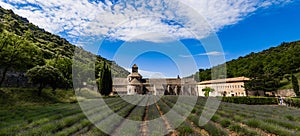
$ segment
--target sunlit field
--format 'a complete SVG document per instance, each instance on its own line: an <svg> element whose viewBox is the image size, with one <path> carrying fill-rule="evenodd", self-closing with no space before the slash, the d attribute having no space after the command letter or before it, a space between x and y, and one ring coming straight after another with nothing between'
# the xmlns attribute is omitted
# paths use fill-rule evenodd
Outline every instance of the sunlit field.
<svg viewBox="0 0 300 136"><path fill-rule="evenodd" d="M154 104L143 106L138 106L128 103L119 97L109 98L105 98L106 104L116 113L125 118L121 120L114 120L114 122L108 122L112 120L106 120L112 115L108 112L104 111L104 105L98 105L92 104L84 114L77 103L71 104L52 104L32 106L16 106L11 108L1 109L0 114L0 135L107 135L87 119L86 115L95 119L97 123L101 124L106 123L110 129L106 131L114 135L160 135L164 133L168 133L168 135L210 135L214 136L225 135L276 135L289 136L300 135L300 110L297 108L274 105L250 105L226 103L222 102L215 114L207 124L203 126L198 125L199 119L205 104L206 98L199 97L195 106L182 102L177 108L173 108L178 98L175 96L165 96L161 98L154 96L141 96L136 101L140 103L148 103L155 102ZM173 122L177 120L176 118L169 118L163 115L172 109L184 118L186 118L182 124L174 130L171 130ZM142 122L139 124L127 125L125 119L140 121ZM161 118L156 125L150 125L146 122L157 118ZM183 113L192 108L192 110L188 117L184 117Z"/></svg>

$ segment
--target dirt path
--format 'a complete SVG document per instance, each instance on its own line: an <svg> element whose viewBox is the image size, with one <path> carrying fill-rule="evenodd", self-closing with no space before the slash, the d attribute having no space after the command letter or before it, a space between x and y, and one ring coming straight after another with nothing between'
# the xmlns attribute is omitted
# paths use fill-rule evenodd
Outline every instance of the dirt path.
<svg viewBox="0 0 300 136"><path fill-rule="evenodd" d="M121 123L119 123L116 127L115 125L115 130L114 128L113 133L112 131L110 135L116 135L118 131L119 133L120 130L122 125L125 124L125 120L128 118L131 113L137 106L136 104L131 110L130 108L130 111L125 115L123 121L122 119Z"/></svg>
<svg viewBox="0 0 300 136"><path fill-rule="evenodd" d="M95 126L91 125L88 125L90 126L87 126L72 134L71 135L71 136L75 136L82 135L86 132L90 130Z"/></svg>
<svg viewBox="0 0 300 136"><path fill-rule="evenodd" d="M204 129L200 128L195 124L193 123L195 122L190 121L187 117L183 117L183 116L181 117L185 119L185 122L189 123L194 131L195 132L198 134L200 134L204 136L209 136L209 133ZM165 103L167 105L164 101L162 102ZM178 115L180 115L179 112Z"/></svg>
<svg viewBox="0 0 300 136"><path fill-rule="evenodd" d="M204 129L200 128L191 121L187 119L186 118L186 122L190 124L192 128L197 134L201 134L203 136L209 136L209 133Z"/></svg>
<svg viewBox="0 0 300 136"><path fill-rule="evenodd" d="M162 119L163 120L166 127L166 129L170 135L171 136L177 136L178 134L179 133L175 130L173 130L170 124L164 115L159 106L156 102L155 104L157 109ZM154 99L157 99L155 97L154 97ZM153 100L155 101L157 100L155 100Z"/></svg>
<svg viewBox="0 0 300 136"><path fill-rule="evenodd" d="M149 101L148 101L146 106L145 109L143 117L143 123L141 125L141 131L140 129L141 136L148 136L148 110L149 106L148 105Z"/></svg>
<svg viewBox="0 0 300 136"><path fill-rule="evenodd" d="M272 134L265 131L259 128L254 128L250 127L247 125L239 122L240 126L241 126L249 130L256 131L259 135L266 136L276 136L276 134Z"/></svg>
<svg viewBox="0 0 300 136"><path fill-rule="evenodd" d="M233 136L239 136L239 134L237 132L233 131L230 130L230 129L222 127L219 123L211 121L209 122L213 123L217 128L224 130L228 135Z"/></svg>

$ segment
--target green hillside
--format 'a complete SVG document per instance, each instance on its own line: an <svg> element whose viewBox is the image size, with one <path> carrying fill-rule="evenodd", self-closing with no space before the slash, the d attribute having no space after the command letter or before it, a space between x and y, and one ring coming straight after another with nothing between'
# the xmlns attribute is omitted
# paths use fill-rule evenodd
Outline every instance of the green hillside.
<svg viewBox="0 0 300 136"><path fill-rule="evenodd" d="M33 85L29 83L25 73L30 69L36 66L49 66L47 67L59 70L59 76L63 78L63 85L57 87L69 88L72 87L72 66L74 51L76 50L82 54L76 60L80 59L77 66L82 67L85 65L90 65L86 58L96 58L95 70L96 70L95 77L99 78L104 69L103 68L104 62L108 68L110 65L115 65L111 71L114 76L125 77L130 73L113 62L99 56L93 54L71 44L67 40L46 31L29 22L26 18L21 17L17 15L11 10L7 10L0 7L0 59L1 57L0 66L0 87L32 87Z"/></svg>
<svg viewBox="0 0 300 136"><path fill-rule="evenodd" d="M233 77L245 76L254 79L253 86L252 90L263 90L268 91L275 90L279 88L291 88L290 81L291 74L296 74L299 79L299 74L300 62L300 41L291 42L287 43L285 42L276 47L271 48L257 53L251 53L243 57L226 62L227 76L228 78ZM208 80L212 79L210 75L211 69L200 69L198 73L200 81ZM220 65L212 68L216 70L220 69L222 65Z"/></svg>

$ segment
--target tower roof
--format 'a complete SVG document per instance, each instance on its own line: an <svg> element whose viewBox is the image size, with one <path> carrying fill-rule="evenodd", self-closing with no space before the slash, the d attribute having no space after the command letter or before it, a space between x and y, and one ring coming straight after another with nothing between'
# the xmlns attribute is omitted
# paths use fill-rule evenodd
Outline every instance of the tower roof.
<svg viewBox="0 0 300 136"><path fill-rule="evenodd" d="M135 64L131 67L133 68L137 68L139 67Z"/></svg>

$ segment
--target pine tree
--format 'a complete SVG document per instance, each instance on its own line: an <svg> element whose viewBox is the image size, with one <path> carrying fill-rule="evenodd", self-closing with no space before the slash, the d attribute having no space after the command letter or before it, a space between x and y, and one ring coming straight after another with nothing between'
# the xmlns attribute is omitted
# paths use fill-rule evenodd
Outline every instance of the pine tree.
<svg viewBox="0 0 300 136"><path fill-rule="evenodd" d="M300 96L299 87L298 83L298 79L292 74L292 83L293 89L297 96Z"/></svg>

